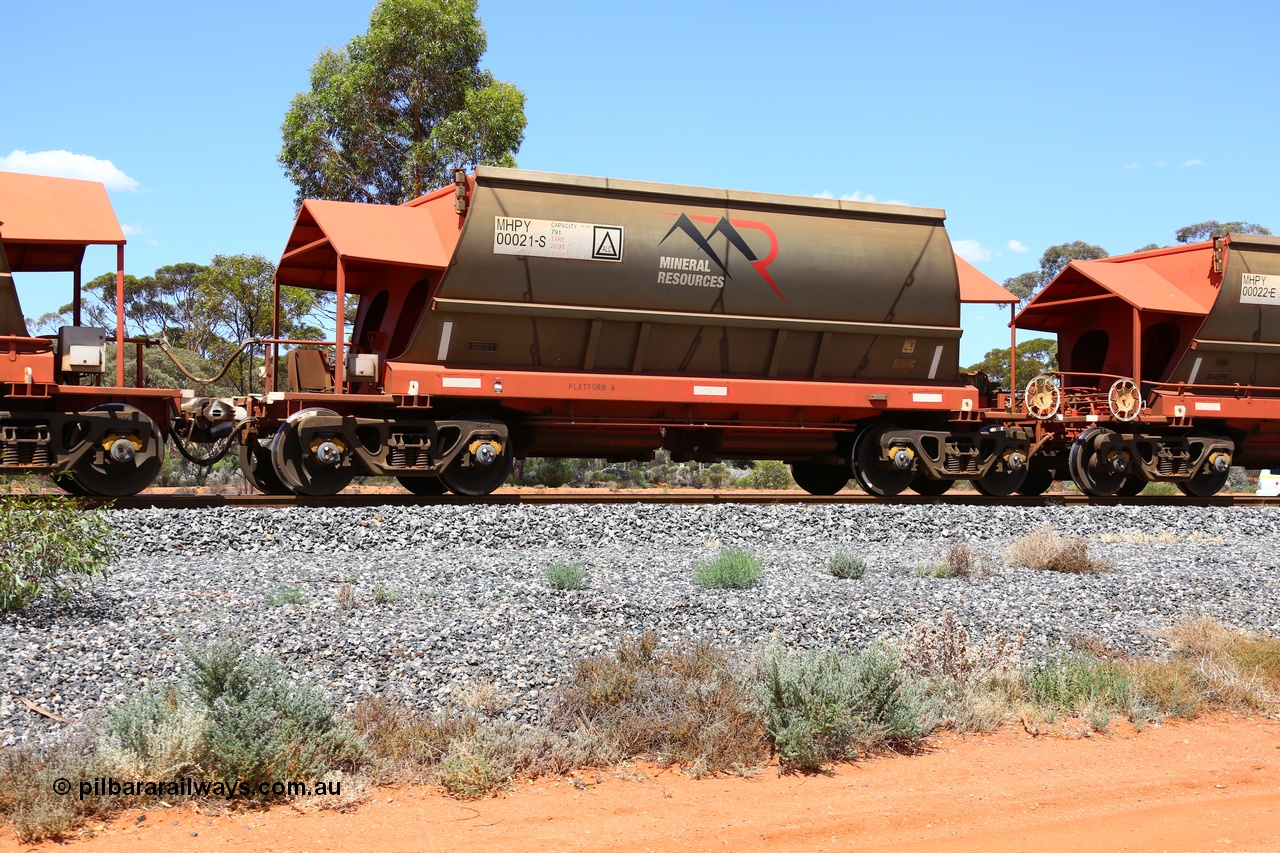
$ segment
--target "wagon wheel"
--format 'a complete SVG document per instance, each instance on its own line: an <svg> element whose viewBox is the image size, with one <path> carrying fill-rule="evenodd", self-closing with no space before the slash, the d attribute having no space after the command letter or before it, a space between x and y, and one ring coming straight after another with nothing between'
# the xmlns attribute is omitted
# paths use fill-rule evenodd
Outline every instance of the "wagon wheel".
<svg viewBox="0 0 1280 853"><path fill-rule="evenodd" d="M497 453L493 453L495 444L479 440L459 453L440 475L440 482L456 495L481 496L490 494L504 483L510 474L514 458L510 450L510 442ZM498 422L483 413L470 412L458 415L456 419L461 421L472 420L493 424ZM485 451L486 443L489 449Z"/></svg>
<svg viewBox="0 0 1280 853"><path fill-rule="evenodd" d="M1055 472L1050 468L1029 467L1028 473L1024 481L1015 491L1019 494L1026 496L1037 496L1042 494L1051 487L1055 479Z"/></svg>
<svg viewBox="0 0 1280 853"><path fill-rule="evenodd" d="M1021 457L1020 467L993 467L983 476L973 481L974 488L983 495L995 497L1005 497L1015 492L1026 480L1029 470L1026 454L1019 450L1011 450L1004 460L1007 464L1010 456L1015 454ZM1003 432L1003 427L989 426L983 428L982 433Z"/></svg>
<svg viewBox="0 0 1280 853"><path fill-rule="evenodd" d="M1024 398L1024 402L1028 412L1032 417L1041 420L1048 420L1058 413L1062 402L1062 392L1054 377L1048 374L1042 374L1033 378L1026 387Z"/></svg>
<svg viewBox="0 0 1280 853"><path fill-rule="evenodd" d="M1213 453L1205 462L1197 473L1189 479L1177 483L1179 490L1190 497L1211 497L1224 487L1230 474L1230 456L1224 456L1225 463L1219 471L1215 465L1217 453ZM1221 439L1205 432L1197 431L1190 434L1187 438L1194 440L1216 441Z"/></svg>
<svg viewBox="0 0 1280 853"><path fill-rule="evenodd" d="M283 485L299 495L312 496L329 496L341 492L355 476L356 470L345 450L337 442L325 441L324 446L306 447L301 440L300 427L304 419L315 416L337 416L331 410L320 408L304 409L291 416L280 426L271 442L270 449L273 469ZM320 453L334 452L335 445L345 458L333 465L321 461Z"/></svg>
<svg viewBox="0 0 1280 853"><path fill-rule="evenodd" d="M1116 496L1123 497L1131 497L1136 496L1142 492L1146 487L1148 482L1139 478L1130 476L1126 480L1116 493Z"/></svg>
<svg viewBox="0 0 1280 853"><path fill-rule="evenodd" d="M240 470L251 487L260 493L270 495L287 495L293 491L282 482L274 467L270 447L262 445L256 438L250 438L238 448L238 455Z"/></svg>
<svg viewBox="0 0 1280 853"><path fill-rule="evenodd" d="M415 495L425 497L440 496L448 493L448 488L438 476L401 476L396 479L406 490Z"/></svg>
<svg viewBox="0 0 1280 853"><path fill-rule="evenodd" d="M918 473L911 482L909 488L921 496L940 496L951 489L955 481L950 479L932 479L923 473Z"/></svg>
<svg viewBox="0 0 1280 853"><path fill-rule="evenodd" d="M1128 477L1127 466L1117 471L1116 459L1106 457L1098 451L1098 446L1102 439L1115 435L1111 431L1095 427L1083 432L1072 445L1068 459L1068 467L1073 479L1083 494L1096 497L1112 496L1120 490Z"/></svg>
<svg viewBox="0 0 1280 853"><path fill-rule="evenodd" d="M811 495L834 495L844 488L850 477L850 470L848 466L805 462L795 462L790 465L793 479L799 486Z"/></svg>
<svg viewBox="0 0 1280 853"><path fill-rule="evenodd" d="M150 418L134 407L117 403L96 406L89 412L110 412L112 424L103 436L99 445L84 455L71 471L71 483L63 487L71 493L108 497L122 497L137 494L149 486L160 472L165 456L165 438Z"/></svg>
<svg viewBox="0 0 1280 853"><path fill-rule="evenodd" d="M880 424L862 431L855 440L853 453L854 461L854 474L858 481L868 493L880 496L893 496L907 488L912 482L917 474L909 467L899 468L890 463L881 461L879 444L881 437L890 432L896 431L898 427L888 424Z"/></svg>
<svg viewBox="0 0 1280 853"><path fill-rule="evenodd" d="M1108 405L1111 413L1115 419L1124 422L1130 422L1137 418L1142 408L1141 394L1138 385L1131 379L1123 378L1116 381L1111 385L1108 396Z"/></svg>

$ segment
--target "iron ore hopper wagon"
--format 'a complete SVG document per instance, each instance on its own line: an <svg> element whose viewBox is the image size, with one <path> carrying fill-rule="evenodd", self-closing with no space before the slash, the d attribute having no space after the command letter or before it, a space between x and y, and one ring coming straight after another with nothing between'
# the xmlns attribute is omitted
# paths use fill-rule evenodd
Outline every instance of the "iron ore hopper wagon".
<svg viewBox="0 0 1280 853"><path fill-rule="evenodd" d="M481 167L471 176L458 172L456 184L400 207L305 201L278 269L277 286L325 289L360 299L352 333L325 342L273 341L272 374L284 378L260 398L243 401L254 423L241 452L243 470L260 490L322 495L338 492L356 475L394 476L414 493L484 495L506 480L513 459L531 455L642 459L665 447L675 460L783 459L810 493L835 493L853 476L872 493L941 492L956 479L971 479L984 493L1009 494L1023 481L1030 443L1028 433L1005 417L983 420L994 399L958 375L960 301L1012 302L1015 298L953 256L941 210L614 180Z"/></svg>

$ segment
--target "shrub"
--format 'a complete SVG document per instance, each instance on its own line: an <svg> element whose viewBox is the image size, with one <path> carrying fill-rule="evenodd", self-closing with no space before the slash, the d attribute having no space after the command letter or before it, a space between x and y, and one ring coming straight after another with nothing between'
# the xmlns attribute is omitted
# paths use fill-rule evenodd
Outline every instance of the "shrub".
<svg viewBox="0 0 1280 853"><path fill-rule="evenodd" d="M956 577L952 567L944 562L927 562L925 563L917 564L914 570L916 577L949 578Z"/></svg>
<svg viewBox="0 0 1280 853"><path fill-rule="evenodd" d="M739 481L742 486L749 489L766 490L777 490L790 489L794 484L789 470L786 464L779 460L765 460L757 463L751 471Z"/></svg>
<svg viewBox="0 0 1280 853"><path fill-rule="evenodd" d="M896 652L876 644L852 656L830 651L791 656L775 645L767 649L762 660L760 696L765 708L766 726L784 770L816 772L825 764L882 747L913 742L923 736L925 707L919 683L903 670Z"/></svg>
<svg viewBox="0 0 1280 853"><path fill-rule="evenodd" d="M733 476L728 466L722 462L710 464L701 474L701 485L713 489L723 489L732 484Z"/></svg>
<svg viewBox="0 0 1280 853"><path fill-rule="evenodd" d="M946 576L959 577L972 582L990 574L988 562L985 556L975 550L965 542L961 541L954 544L949 548L945 558L945 564L950 573Z"/></svg>
<svg viewBox="0 0 1280 853"><path fill-rule="evenodd" d="M67 498L45 499L17 495L0 498L0 611L16 610L28 605L44 592L57 602L66 601L87 579L104 575L119 552L118 536L104 512L87 508L83 502Z"/></svg>
<svg viewBox="0 0 1280 853"><path fill-rule="evenodd" d="M1032 701L1041 709L1048 712L1051 717L1061 713L1079 716L1088 716L1095 720L1109 718L1110 714L1129 710L1139 703L1138 686L1128 668L1119 663L1072 655L1054 655L1038 662L1025 674L1025 683Z"/></svg>
<svg viewBox="0 0 1280 853"><path fill-rule="evenodd" d="M62 837L87 818L109 816L124 807L146 805L155 795L55 796L54 779L67 779L76 792L81 781L112 778L221 783L237 795L246 793L240 782L250 786L248 796L267 797L256 789L261 782L320 778L336 770L353 769L362 756L363 745L348 722L336 714L317 690L287 684L272 661L244 656L241 645L218 643L201 652L188 649L191 662L183 689L142 692L109 709L97 737L86 733L41 755L30 749L0 754L0 816L13 820L17 837L28 842Z"/></svg>
<svg viewBox="0 0 1280 853"><path fill-rule="evenodd" d="M372 597L374 604L379 605L393 604L402 601L404 597L403 593L397 589L387 587L381 584L375 586Z"/></svg>
<svg viewBox="0 0 1280 853"><path fill-rule="evenodd" d="M207 718L203 710L181 700L176 690L171 688L163 693L152 690L141 692L108 710L99 743L99 750L111 765L136 777L155 779L174 779L197 774L205 745Z"/></svg>
<svg viewBox="0 0 1280 853"><path fill-rule="evenodd" d="M696 584L705 588L730 589L743 589L756 585L762 572L760 560L748 551L736 548L723 549L713 560L698 563L694 567L692 580Z"/></svg>
<svg viewBox="0 0 1280 853"><path fill-rule="evenodd" d="M471 737L480 725L479 717L453 713L425 714L411 710L402 703L382 696L370 696L357 703L351 713L351 721L365 748L366 759L371 763L370 769L376 777L415 781L425 780L427 772L436 767L454 742Z"/></svg>
<svg viewBox="0 0 1280 853"><path fill-rule="evenodd" d="M353 768L361 753L361 744L349 722L337 716L317 689L289 684L270 659L247 656L240 644L220 641L202 652L187 650L191 660L189 680L209 719L204 760L207 774L225 782L243 782L255 789L260 782L319 777L332 770Z"/></svg>
<svg viewBox="0 0 1280 853"><path fill-rule="evenodd" d="M861 579L865 575L866 565L864 560L854 555L846 553L838 553L831 557L828 564L828 572L836 578L845 579Z"/></svg>
<svg viewBox="0 0 1280 853"><path fill-rule="evenodd" d="M1182 665L1199 695L1213 706L1235 711L1271 713L1280 708L1280 640L1272 638L1259 638L1226 628L1209 620L1195 619L1177 625L1167 631L1167 638L1175 654L1174 663Z"/></svg>
<svg viewBox="0 0 1280 853"><path fill-rule="evenodd" d="M522 474L518 479L518 484L528 486L544 486L550 488L562 487L574 481L579 473L572 460L556 458L542 458L530 457L525 460Z"/></svg>
<svg viewBox="0 0 1280 853"><path fill-rule="evenodd" d="M558 590L582 589L585 582L586 572L583 566L577 563L558 562L548 566L544 570L544 574L551 587Z"/></svg>
<svg viewBox="0 0 1280 853"><path fill-rule="evenodd" d="M125 805L119 797L110 795L98 797L59 796L53 790L55 780L64 779L71 783L71 791L78 791L81 783L109 776L113 770L101 757L93 753L92 744L80 738L41 753L33 749L7 749L0 753L0 816L13 823L13 834L22 844L34 844L46 839L59 840L69 837L77 826L87 819L107 817Z"/></svg>
<svg viewBox="0 0 1280 853"><path fill-rule="evenodd" d="M266 598L267 604L274 607L289 604L299 605L308 603L308 599L300 588L295 586L281 586L267 593Z"/></svg>
<svg viewBox="0 0 1280 853"><path fill-rule="evenodd" d="M505 732L486 727L478 729L469 737L451 742L440 763L437 773L437 781L452 795L461 799L474 799L490 795L509 782L515 771L513 756L515 751L514 737L504 737Z"/></svg>
<svg viewBox="0 0 1280 853"><path fill-rule="evenodd" d="M1045 525L1021 537L1011 545L1006 555L1010 562L1023 567L1073 573L1087 573L1109 571L1111 567L1107 563L1089 558L1086 542L1083 537L1058 534L1050 525Z"/></svg>
<svg viewBox="0 0 1280 853"><path fill-rule="evenodd" d="M693 776L758 766L766 758L768 749L760 707L752 685L731 666L725 653L704 643L659 652L656 633L649 632L638 639L623 639L614 654L592 657L577 663L571 682L561 692L553 707L553 718L563 726L580 726L579 737L598 740L596 751L616 758L646 755L663 764L680 764Z"/></svg>
<svg viewBox="0 0 1280 853"><path fill-rule="evenodd" d="M1001 632L982 645L973 644L968 632L952 609L944 609L937 623L925 622L917 625L903 643L901 658L904 667L920 676L968 682L980 681L1012 668L1015 655L1023 644L1024 637L1011 637Z"/></svg>

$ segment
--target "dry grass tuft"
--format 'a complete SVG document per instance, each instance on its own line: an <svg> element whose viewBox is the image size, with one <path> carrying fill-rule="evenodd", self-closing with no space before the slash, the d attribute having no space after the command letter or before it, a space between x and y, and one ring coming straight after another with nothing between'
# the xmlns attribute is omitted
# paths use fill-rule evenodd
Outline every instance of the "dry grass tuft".
<svg viewBox="0 0 1280 853"><path fill-rule="evenodd" d="M552 716L563 725L584 725L620 756L648 756L665 765L679 764L693 776L758 765L767 758L769 748L760 708L751 683L730 664L727 653L703 642L659 651L656 634L649 632L638 639L623 639L615 653L586 659L578 664L572 680L562 691Z"/></svg>
<svg viewBox="0 0 1280 853"><path fill-rule="evenodd" d="M357 703L349 714L357 733L363 740L369 762L365 769L377 779L397 779L409 781L423 781L455 742L471 738L481 723L475 716L452 714L430 715L414 711L402 703L379 696L372 696Z"/></svg>
<svg viewBox="0 0 1280 853"><path fill-rule="evenodd" d="M1123 659L1129 657L1124 652L1113 649L1100 637L1094 634L1082 633L1073 633L1066 638L1067 645L1074 650L1101 660Z"/></svg>
<svg viewBox="0 0 1280 853"><path fill-rule="evenodd" d="M1174 662L1188 668L1190 679L1205 702L1226 710L1253 712L1269 712L1280 708L1280 640L1258 637L1232 630L1208 619L1194 619L1175 625L1166 632L1166 638L1175 654Z"/></svg>
<svg viewBox="0 0 1280 853"><path fill-rule="evenodd" d="M945 563L952 575L972 582L993 574L991 563L987 555L974 549L964 541L960 541L950 547L945 558Z"/></svg>
<svg viewBox="0 0 1280 853"><path fill-rule="evenodd" d="M981 644L975 644L954 611L945 608L937 622L919 623L902 644L901 662L905 668L927 678L942 678L967 682L985 680L1013 668L1018 651L1022 648L1025 638L1021 635L1012 637L1002 632Z"/></svg>
<svg viewBox="0 0 1280 853"><path fill-rule="evenodd" d="M1088 554L1087 542L1083 537L1059 534L1049 525L1045 525L1023 536L1013 543L1005 554L1011 563L1028 568L1073 573L1090 573L1108 571L1112 568L1108 563L1091 558Z"/></svg>

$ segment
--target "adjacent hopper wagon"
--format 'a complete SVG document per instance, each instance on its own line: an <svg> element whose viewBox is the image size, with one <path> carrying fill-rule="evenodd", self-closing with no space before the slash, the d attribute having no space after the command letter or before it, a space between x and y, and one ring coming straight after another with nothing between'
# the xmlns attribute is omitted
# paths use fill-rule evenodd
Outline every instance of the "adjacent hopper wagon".
<svg viewBox="0 0 1280 853"><path fill-rule="evenodd" d="M1058 333L1060 370L1030 380L1025 398L1037 432L1036 452L1024 490L1043 490L1054 478L1074 480L1086 493L1097 496L1136 494L1149 482L1173 482L1187 494L1207 497L1224 486L1231 465L1255 468L1276 467L1280 459L1280 238L1232 234L1218 240L1092 261L1073 261L1016 316L1017 327Z"/></svg>

